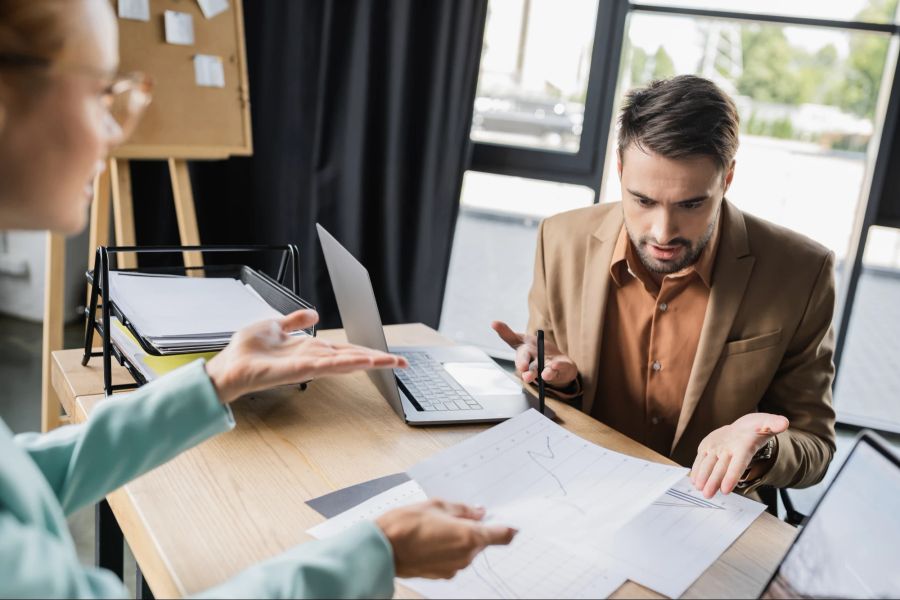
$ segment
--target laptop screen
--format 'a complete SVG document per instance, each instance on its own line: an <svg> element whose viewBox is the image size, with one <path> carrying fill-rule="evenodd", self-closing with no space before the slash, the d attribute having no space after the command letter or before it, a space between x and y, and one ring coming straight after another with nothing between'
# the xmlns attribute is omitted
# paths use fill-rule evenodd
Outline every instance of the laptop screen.
<svg viewBox="0 0 900 600"><path fill-rule="evenodd" d="M855 447L782 562L763 594L762 598L802 598L829 597L852 598L900 598L900 480L900 464L897 459L873 445L867 437L862 437Z"/></svg>

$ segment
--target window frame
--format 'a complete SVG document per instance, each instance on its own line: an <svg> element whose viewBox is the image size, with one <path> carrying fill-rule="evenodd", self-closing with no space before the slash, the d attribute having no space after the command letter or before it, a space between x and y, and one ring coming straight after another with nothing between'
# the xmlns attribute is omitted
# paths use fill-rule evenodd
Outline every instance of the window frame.
<svg viewBox="0 0 900 600"><path fill-rule="evenodd" d="M591 58L579 150L574 153L471 140L472 152L468 170L581 185L594 189L596 194L602 173L606 144L610 130L609 119L600 118L613 113L614 90L608 90L607 81L616 81L618 77L619 61L624 33L627 4L619 0L599 0Z"/></svg>

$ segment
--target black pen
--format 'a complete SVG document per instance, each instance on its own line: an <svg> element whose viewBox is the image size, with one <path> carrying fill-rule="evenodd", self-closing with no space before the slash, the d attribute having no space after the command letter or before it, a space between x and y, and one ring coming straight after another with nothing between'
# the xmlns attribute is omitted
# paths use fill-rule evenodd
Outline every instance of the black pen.
<svg viewBox="0 0 900 600"><path fill-rule="evenodd" d="M542 415L545 411L545 383L542 376L542 373L544 369L544 331L539 329L537 332L537 379L538 387L539 409Z"/></svg>

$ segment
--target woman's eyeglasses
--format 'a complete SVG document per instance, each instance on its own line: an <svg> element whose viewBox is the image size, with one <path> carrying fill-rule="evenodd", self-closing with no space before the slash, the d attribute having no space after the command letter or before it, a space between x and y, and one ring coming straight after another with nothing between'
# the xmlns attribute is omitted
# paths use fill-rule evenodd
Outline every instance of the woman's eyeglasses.
<svg viewBox="0 0 900 600"><path fill-rule="evenodd" d="M0 68L33 68L52 69L56 72L77 74L91 77L104 81L111 81L102 93L103 104L119 131L115 137L120 141L126 139L134 130L152 98L152 80L145 73L135 72L113 75L88 67L56 66L47 58L25 55L0 53Z"/></svg>

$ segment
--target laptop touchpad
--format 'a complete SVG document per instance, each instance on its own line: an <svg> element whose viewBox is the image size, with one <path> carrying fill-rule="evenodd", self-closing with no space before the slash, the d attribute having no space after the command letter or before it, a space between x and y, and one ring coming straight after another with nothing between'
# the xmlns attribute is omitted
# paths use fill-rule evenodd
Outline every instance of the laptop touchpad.
<svg viewBox="0 0 900 600"><path fill-rule="evenodd" d="M449 362L443 364L444 369L463 387L473 396L511 395L521 393L521 387L497 366L487 363L465 362Z"/></svg>

